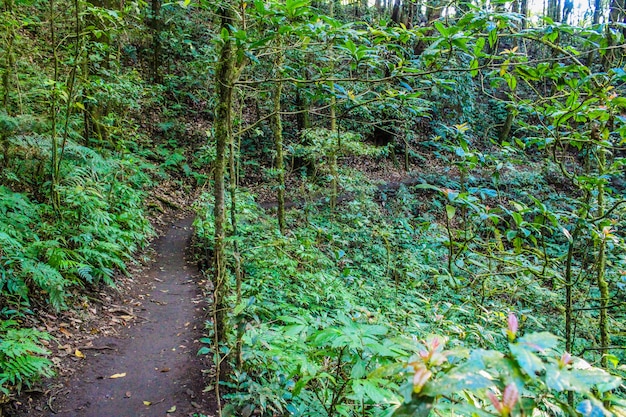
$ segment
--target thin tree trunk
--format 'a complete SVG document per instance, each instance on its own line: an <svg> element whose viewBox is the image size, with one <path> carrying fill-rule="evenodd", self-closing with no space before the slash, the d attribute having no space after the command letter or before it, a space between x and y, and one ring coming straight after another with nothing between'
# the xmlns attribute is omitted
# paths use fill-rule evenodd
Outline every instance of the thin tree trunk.
<svg viewBox="0 0 626 417"><path fill-rule="evenodd" d="M597 262L597 283L600 294L600 315L599 320L600 342L600 348L606 350L610 344L610 338L608 324L608 305L610 300L609 287L605 277L606 263L606 249L608 234L601 230L601 238ZM603 183L599 183L597 187L597 195L598 217L603 217L605 214L605 192ZM602 147L598 153L599 177L605 174L606 155L605 151ZM608 356L602 355L601 360L601 364L604 368L608 368Z"/></svg>
<svg viewBox="0 0 626 417"><path fill-rule="evenodd" d="M2 102L4 108L8 114L11 114L9 107L9 102L11 90L11 78L13 69L15 66L15 58L13 52L13 46L15 34L13 29L11 25L10 31L7 36L6 59L6 64L2 79L3 90L3 98Z"/></svg>
<svg viewBox="0 0 626 417"><path fill-rule="evenodd" d="M160 69L161 51L161 0L152 0L151 10L152 14L152 37L153 35L152 44L153 49L152 66L152 78L154 83L160 83L161 81L159 67Z"/></svg>
<svg viewBox="0 0 626 417"><path fill-rule="evenodd" d="M107 128L101 123L101 115L107 113L104 102L94 103L90 100L85 100L84 121L84 139L86 144L90 146L90 141L95 137L100 144L108 141L108 133ZM89 41L91 45L98 43L109 45L110 39L109 28L102 24L102 22L94 16L93 12L87 14L87 27L91 26L101 32L101 36L97 37L94 32L91 33ZM84 70L84 76L87 81L84 96L95 96L94 88L92 88L90 78L99 74L99 70L89 58L85 61ZM106 0L88 0L87 2L95 9L108 7ZM109 58L108 55L103 64L105 68L109 66ZM87 57L92 52L88 46Z"/></svg>
<svg viewBox="0 0 626 417"><path fill-rule="evenodd" d="M599 24L602 10L602 5L601 0L594 0L594 8L592 24L595 25Z"/></svg>
<svg viewBox="0 0 626 417"><path fill-rule="evenodd" d="M236 289L235 293L237 306L241 302L242 296L242 278L241 255L236 237L238 236L237 213L237 197L238 179L236 163L236 157L235 138L233 134L232 122L229 126L229 135L230 139L229 148L229 189L231 202L230 209L230 218L233 240L234 264L234 269L236 284ZM235 356L238 369L242 366L242 352L244 325L240 321L237 325L237 332L235 352Z"/></svg>
<svg viewBox="0 0 626 417"><path fill-rule="evenodd" d="M395 0L394 3L391 16L391 20L398 24L400 23L400 18L401 4L401 0Z"/></svg>
<svg viewBox="0 0 626 417"><path fill-rule="evenodd" d="M11 110L9 107L10 103L11 85L11 79L12 71L15 65L13 51L13 44L15 37L15 32L12 25L9 25L9 33L7 34L6 59L6 63L5 70L2 77L3 94L2 105L7 114L12 114ZM0 167L7 167L9 164L8 160L9 152L8 135L2 130L0 130L0 152L2 152L3 158ZM5 5L5 10L11 15L13 11L13 4L12 0L6 0Z"/></svg>
<svg viewBox="0 0 626 417"><path fill-rule="evenodd" d="M277 197L278 203L277 212L278 222L280 233L284 235L286 226L285 211L285 178L284 165L283 138L281 114L281 100L283 85L282 81L277 81L275 87L273 98L273 113L271 125L275 140L276 160L276 169L278 173L278 184ZM277 46L276 57L274 63L277 79L281 76L284 59L282 40L279 35L277 39Z"/></svg>
<svg viewBox="0 0 626 417"><path fill-rule="evenodd" d="M54 210L59 216L61 207L59 190L58 190L60 183L59 172L58 138L57 140L57 84L59 76L57 49L56 48L55 8L54 0L49 0L49 15L50 41L52 49L53 69L53 83L50 107L51 127L51 180L50 184L51 198L51 202Z"/></svg>
<svg viewBox="0 0 626 417"><path fill-rule="evenodd" d="M512 109L508 107L507 112L507 116L504 124L499 134L499 138L500 142L502 142L508 140L512 127L514 119L514 115Z"/></svg>
<svg viewBox="0 0 626 417"><path fill-rule="evenodd" d="M222 42L219 58L215 72L215 82L218 102L215 110L216 115L214 127L216 142L216 157L214 175L214 251L213 303L214 345L216 359L216 378L215 389L219 408L221 411L220 388L220 383L222 376L223 361L220 355L220 344L226 341L227 329L227 302L228 290L225 247L225 188L226 150L231 141L232 107L235 67L235 56L234 43L230 37L231 27L235 19L233 10L229 4L224 4L219 12L221 20L221 30L226 31L230 35Z"/></svg>
<svg viewBox="0 0 626 417"><path fill-rule="evenodd" d="M340 147L340 139L337 127L336 104L335 90L334 85L331 89L330 118L330 127L331 135L336 135L337 145L334 149L331 150L330 161L331 187L330 205L331 211L335 209L337 202L339 185L338 184L338 155Z"/></svg>

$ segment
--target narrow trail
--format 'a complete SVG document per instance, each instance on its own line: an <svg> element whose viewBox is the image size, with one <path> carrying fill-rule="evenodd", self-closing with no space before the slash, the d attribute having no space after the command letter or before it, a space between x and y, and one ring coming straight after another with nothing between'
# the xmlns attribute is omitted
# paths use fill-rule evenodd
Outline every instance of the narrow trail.
<svg viewBox="0 0 626 417"><path fill-rule="evenodd" d="M191 416L195 413L208 414L213 407L202 391L205 387L202 377L202 358L197 356L203 323L202 314L202 298L198 286L199 272L196 266L185 259L186 250L192 236L192 218L188 217L170 224L164 234L153 243L156 256L152 264L138 276L133 277L140 291L138 297L142 305L133 307L139 320L137 324L123 329L118 337L100 338L96 342L100 349L84 351L86 363L77 373L64 383L64 388L51 403L53 411L48 410L40 416L75 417L122 417ZM118 373L119 378L110 378Z"/></svg>

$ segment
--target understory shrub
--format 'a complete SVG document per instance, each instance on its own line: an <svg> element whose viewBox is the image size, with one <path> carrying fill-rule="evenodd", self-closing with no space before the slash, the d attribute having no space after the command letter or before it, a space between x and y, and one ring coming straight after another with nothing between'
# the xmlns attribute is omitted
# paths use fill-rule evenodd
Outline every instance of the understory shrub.
<svg viewBox="0 0 626 417"><path fill-rule="evenodd" d="M41 344L40 340L50 340L50 335L35 329L27 328L18 328L16 320L7 320L0 323L0 394L7 395L14 389L19 392L23 387L29 387L41 377L49 377L53 375L52 362L45 357L50 353Z"/></svg>
<svg viewBox="0 0 626 417"><path fill-rule="evenodd" d="M290 211L287 235L279 235L273 218L256 204L253 197L243 192L238 197L238 235L228 239L239 242L239 254L229 253L234 266L236 255L241 261L241 299L231 298L229 341L219 350L235 368L226 383L227 412L249 414L255 410L263 415L289 414L297 416L426 416L431 410L454 415L505 415L502 410L526 415L579 414L587 416L624 409L622 396L610 393L620 390L621 379L563 352L558 338L545 330L540 313L513 298L533 297L548 289L538 284L521 286L525 275L520 272L519 295L505 291L509 277L494 276L481 287L477 278L447 271L450 241L440 216L411 216L424 186L412 192L403 188L383 208L372 199L371 191L364 191L360 199L343 203L334 213L313 203L305 213ZM204 195L195 224L200 243L210 250L213 236L212 198ZM502 323L520 318L519 328L512 325L502 338ZM478 262L479 256L469 248L464 262ZM479 197L465 198L476 208L481 205ZM230 285L235 289L235 275L230 275ZM201 353L211 353L207 346Z"/></svg>

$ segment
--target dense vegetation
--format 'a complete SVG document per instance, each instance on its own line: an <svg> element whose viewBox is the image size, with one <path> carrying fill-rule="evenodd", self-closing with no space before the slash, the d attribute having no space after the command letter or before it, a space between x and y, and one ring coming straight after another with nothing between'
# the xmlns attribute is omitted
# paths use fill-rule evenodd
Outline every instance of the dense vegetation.
<svg viewBox="0 0 626 417"><path fill-rule="evenodd" d="M626 14L623 0L595 4L588 16L576 16L573 3L548 1L544 15L536 15L526 2L404 1L368 3L300 0L240 2L80 1L1 0L0 51L0 310L0 390L6 399L54 370L44 347L50 335L27 324L37 311L66 309L99 285L110 285L152 234L145 201L164 180L186 190L209 189L196 201L198 242L210 280L213 310L202 354L211 354L216 365L214 386L222 414L323 416L416 415L626 415L624 377L626 266L624 234L624 145L626 141Z"/></svg>

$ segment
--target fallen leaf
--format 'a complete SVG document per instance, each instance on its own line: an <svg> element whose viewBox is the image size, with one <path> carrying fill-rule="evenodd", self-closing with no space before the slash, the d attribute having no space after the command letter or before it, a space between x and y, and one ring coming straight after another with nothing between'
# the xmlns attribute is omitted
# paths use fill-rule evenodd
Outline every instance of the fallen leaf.
<svg viewBox="0 0 626 417"><path fill-rule="evenodd" d="M170 368L163 368L159 371L163 373L171 371L170 370Z"/></svg>
<svg viewBox="0 0 626 417"><path fill-rule="evenodd" d="M116 373L118 374L114 374L109 377L111 379L113 379L122 378L126 376L126 373Z"/></svg>
<svg viewBox="0 0 626 417"><path fill-rule="evenodd" d="M125 393L125 397L127 398L130 398L131 397L131 393L132 392L128 391Z"/></svg>
<svg viewBox="0 0 626 417"><path fill-rule="evenodd" d="M177 407L176 406L172 406L171 408L166 411L166 413L173 413L175 412Z"/></svg>
<svg viewBox="0 0 626 417"><path fill-rule="evenodd" d="M62 327L61 327L60 326L59 331L66 336L71 337L72 335L71 331L70 333L66 328Z"/></svg>
<svg viewBox="0 0 626 417"><path fill-rule="evenodd" d="M150 401L143 401L143 403L145 406L149 406L153 403Z"/></svg>
<svg viewBox="0 0 626 417"><path fill-rule="evenodd" d="M85 356L79 349L75 349L74 355L79 358L85 358Z"/></svg>

